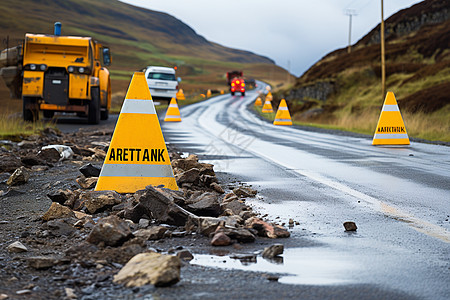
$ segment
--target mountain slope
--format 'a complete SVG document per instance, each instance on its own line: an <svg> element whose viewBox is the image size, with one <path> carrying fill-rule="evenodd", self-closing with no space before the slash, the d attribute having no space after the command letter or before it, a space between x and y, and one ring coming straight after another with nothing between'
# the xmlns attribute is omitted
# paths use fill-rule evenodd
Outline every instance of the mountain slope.
<svg viewBox="0 0 450 300"><path fill-rule="evenodd" d="M137 7L114 0L2 0L0 4L0 37L3 41L9 36L10 45L15 45L23 40L25 32L53 34L53 23L59 20L62 24L62 35L91 36L110 47L113 55L113 63L111 67L113 83L113 92L126 89L132 72L143 68L148 65L155 65L178 66L178 75L184 79L182 85L184 89L197 89L225 87L224 73L229 70L242 69L247 76L254 76L259 73L261 69L272 68L286 78L286 71L276 66L271 59L247 51L228 48L208 41L187 25L170 15ZM4 42L3 48L7 47Z"/></svg>
<svg viewBox="0 0 450 300"><path fill-rule="evenodd" d="M448 116L450 116L450 1L427 0L396 13L385 21L386 33L386 76L387 90L394 92L408 127L413 136L450 140L450 125ZM373 133L383 100L381 93L381 75L380 24L352 46L352 52L348 54L346 48L339 49L328 54L306 71L296 82L294 88L282 94L290 101L295 119L309 122L313 121L368 133Z"/></svg>

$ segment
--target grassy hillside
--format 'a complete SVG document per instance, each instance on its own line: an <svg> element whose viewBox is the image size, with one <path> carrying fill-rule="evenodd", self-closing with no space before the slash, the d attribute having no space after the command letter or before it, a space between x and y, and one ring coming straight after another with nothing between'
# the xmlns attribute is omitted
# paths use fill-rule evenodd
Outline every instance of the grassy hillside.
<svg viewBox="0 0 450 300"><path fill-rule="evenodd" d="M113 63L110 69L112 74L113 92L120 100L128 85L132 73L150 65L178 66L178 76L182 77L181 87L186 92L194 94L204 93L205 89L226 89L224 74L229 70L242 69L246 76L271 81L276 85L282 83L275 78L287 79L287 71L276 66L271 59L246 51L228 48L208 41L195 33L193 29L170 15L133 6L114 0L1 0L0 5L0 39L4 41L9 35L10 45L15 45L23 40L25 32L53 34L53 25L56 20L62 22L62 35L91 36L110 47L113 55ZM3 82L0 82L0 99L5 99L9 95ZM12 103L6 103L3 107L20 106L20 100ZM2 48L7 47L4 42Z"/></svg>
<svg viewBox="0 0 450 300"><path fill-rule="evenodd" d="M413 137L437 140L450 141L450 5L450 1L428 0L398 12L385 21L386 31L386 67L387 89L395 94L409 134ZM381 77L380 24L352 47L351 54L345 48L337 50L325 56L300 77L293 88L279 93L277 99L285 97L288 101L294 120L299 122L323 124L370 134L374 132L384 99L381 94Z"/></svg>

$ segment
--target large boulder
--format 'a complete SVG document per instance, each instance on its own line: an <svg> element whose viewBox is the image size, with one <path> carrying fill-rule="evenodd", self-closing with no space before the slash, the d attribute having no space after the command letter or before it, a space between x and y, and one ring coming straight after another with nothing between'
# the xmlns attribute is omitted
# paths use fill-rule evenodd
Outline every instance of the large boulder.
<svg viewBox="0 0 450 300"><path fill-rule="evenodd" d="M146 189L139 193L139 203L146 209L147 215L151 216L158 221L162 223L179 226L184 226L189 216L196 218L196 216L188 211L182 208L176 204L164 195L151 186L147 186Z"/></svg>
<svg viewBox="0 0 450 300"><path fill-rule="evenodd" d="M98 245L102 243L108 246L119 246L132 237L132 234L127 222L117 217L117 216L112 215L101 219L96 224L87 238L87 242Z"/></svg>
<svg viewBox="0 0 450 300"><path fill-rule="evenodd" d="M189 211L199 216L205 216L216 217L220 215L222 210L220 206L217 194L213 193L206 192L201 195L192 201L195 203L187 205L186 208Z"/></svg>
<svg viewBox="0 0 450 300"><path fill-rule="evenodd" d="M7 172L11 173L15 171L18 168L22 166L21 160L16 157L8 154L0 154L0 173L3 172Z"/></svg>
<svg viewBox="0 0 450 300"><path fill-rule="evenodd" d="M120 270L118 274L114 276L114 282L117 283L123 284L128 287L138 287L149 284L152 284L156 286L168 286L177 283L180 279L180 274L181 262L179 258L175 256L159 254L152 252L147 253L142 253L135 256Z"/></svg>

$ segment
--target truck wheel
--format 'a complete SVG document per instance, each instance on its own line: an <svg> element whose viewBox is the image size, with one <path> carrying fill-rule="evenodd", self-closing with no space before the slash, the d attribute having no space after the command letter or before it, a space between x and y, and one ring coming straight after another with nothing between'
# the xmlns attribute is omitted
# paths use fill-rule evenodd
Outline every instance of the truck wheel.
<svg viewBox="0 0 450 300"><path fill-rule="evenodd" d="M38 120L39 118L39 111L37 107L36 99L32 97L23 97L23 117L24 121L29 121L33 122Z"/></svg>
<svg viewBox="0 0 450 300"><path fill-rule="evenodd" d="M234 96L235 94L235 92L231 92L231 95Z"/></svg>
<svg viewBox="0 0 450 300"><path fill-rule="evenodd" d="M89 124L98 124L100 120L100 96L99 89L98 87L94 87L92 88L91 89L91 99L88 106L88 120Z"/></svg>
<svg viewBox="0 0 450 300"><path fill-rule="evenodd" d="M102 120L107 120L109 117L109 112L107 108L104 108L104 111L102 108L100 118Z"/></svg>
<svg viewBox="0 0 450 300"><path fill-rule="evenodd" d="M245 96L245 92L240 93L243 95L241 96Z"/></svg>
<svg viewBox="0 0 450 300"><path fill-rule="evenodd" d="M44 118L51 118L49 119L53 118L55 112L54 111L50 111L44 110L43 113Z"/></svg>

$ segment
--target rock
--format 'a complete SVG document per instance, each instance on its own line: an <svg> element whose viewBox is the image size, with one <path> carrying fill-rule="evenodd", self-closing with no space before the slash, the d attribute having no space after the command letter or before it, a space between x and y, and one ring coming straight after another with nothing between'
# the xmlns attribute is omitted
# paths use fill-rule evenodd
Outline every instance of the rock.
<svg viewBox="0 0 450 300"><path fill-rule="evenodd" d="M27 258L28 266L37 270L47 269L52 267L58 263L57 259L53 257L49 256L34 256L36 257L31 257Z"/></svg>
<svg viewBox="0 0 450 300"><path fill-rule="evenodd" d="M90 189L94 188L98 180L98 177L88 177L90 178L80 177L82 178L77 178L76 181L80 186L81 188L86 189Z"/></svg>
<svg viewBox="0 0 450 300"><path fill-rule="evenodd" d="M175 178L178 185L181 186L185 183L198 183L200 175L200 170L196 168L192 168L182 173L176 175Z"/></svg>
<svg viewBox="0 0 450 300"><path fill-rule="evenodd" d="M217 177L209 175L202 174L204 175L200 175L200 180L205 186L210 187L212 183L218 183Z"/></svg>
<svg viewBox="0 0 450 300"><path fill-rule="evenodd" d="M53 149L57 150L60 156L61 157L57 160L63 160L68 159L72 157L74 153L70 146L62 145L49 145L41 148L41 151L45 151L49 149Z"/></svg>
<svg viewBox="0 0 450 300"><path fill-rule="evenodd" d="M243 263L255 263L257 262L257 258L256 254L233 254L229 256L231 257L229 258L233 259L237 259L241 261Z"/></svg>
<svg viewBox="0 0 450 300"><path fill-rule="evenodd" d="M124 218L127 219L128 219L136 223L139 222L139 221L143 215L147 214L148 210L141 204L139 203L137 204L131 208L126 208L124 211ZM151 217L151 214L148 216Z"/></svg>
<svg viewBox="0 0 450 300"><path fill-rule="evenodd" d="M47 196L53 201L51 202L56 202L60 204L63 204L73 196L73 195L72 191L68 190L59 189L56 191L54 191L47 194Z"/></svg>
<svg viewBox="0 0 450 300"><path fill-rule="evenodd" d="M207 216L216 217L220 215L222 210L219 203L217 195L212 193L206 192L194 200L195 202L186 206L187 210L199 216Z"/></svg>
<svg viewBox="0 0 450 300"><path fill-rule="evenodd" d="M37 147L37 143L35 141L23 140L17 144L17 146L23 149L35 149Z"/></svg>
<svg viewBox="0 0 450 300"><path fill-rule="evenodd" d="M139 199L140 204L146 209L147 215L151 216L158 221L162 223L179 226L185 225L188 217L196 218L197 216L182 208L173 202L161 193L151 186L147 186L145 190L143 190L141 195Z"/></svg>
<svg viewBox="0 0 450 300"><path fill-rule="evenodd" d="M75 289L70 288L66 287L64 288L66 296L65 298L70 300L71 299L76 299L78 298L75 293Z"/></svg>
<svg viewBox="0 0 450 300"><path fill-rule="evenodd" d="M46 162L39 158L35 155L28 155L21 158L22 165L23 164L29 167L40 165L45 165L46 163Z"/></svg>
<svg viewBox="0 0 450 300"><path fill-rule="evenodd" d="M80 168L79 170L86 178L93 177L99 177L101 170L101 168L94 166L90 163L88 163Z"/></svg>
<svg viewBox="0 0 450 300"><path fill-rule="evenodd" d="M9 298L10 297L6 294L2 293L0 293L0 300L5 300Z"/></svg>
<svg viewBox="0 0 450 300"><path fill-rule="evenodd" d="M247 207L245 204L238 200L234 200L225 203L221 206L223 210L229 209L230 210L231 210L234 215L239 215L242 211L247 209Z"/></svg>
<svg viewBox="0 0 450 300"><path fill-rule="evenodd" d="M46 213L41 217L42 220L47 221L57 219L75 217L74 213L71 209L56 202L52 202L51 206L50 207Z"/></svg>
<svg viewBox="0 0 450 300"><path fill-rule="evenodd" d="M148 229L140 229L134 232L133 233L134 236L143 238L145 240L158 240L164 238L165 234L168 230L166 227L162 226L153 226Z"/></svg>
<svg viewBox="0 0 450 300"><path fill-rule="evenodd" d="M88 157L89 157L95 154L95 152L85 147L80 147L75 145L71 147L74 153L81 156Z"/></svg>
<svg viewBox="0 0 450 300"><path fill-rule="evenodd" d="M219 225L223 221L218 218L208 217L197 217L199 218L191 219L190 217L190 221L192 221L197 227L198 232L206 236L208 236L216 231L216 230Z"/></svg>
<svg viewBox="0 0 450 300"><path fill-rule="evenodd" d="M293 227L294 225L294 220L291 218L290 218L288 223L290 227Z"/></svg>
<svg viewBox="0 0 450 300"><path fill-rule="evenodd" d="M114 276L113 282L123 284L127 287L139 287L148 284L152 284L156 286L169 286L177 283L180 279L180 271L181 263L179 258L174 256L158 254L153 252L142 253L135 256L120 270L118 274Z"/></svg>
<svg viewBox="0 0 450 300"><path fill-rule="evenodd" d="M22 164L20 160L16 157L11 155L5 154L0 154L0 172L7 172L11 173L15 171L18 168L22 166ZM0 148L1 150L1 146Z"/></svg>
<svg viewBox="0 0 450 300"><path fill-rule="evenodd" d="M244 228L236 228L225 226L221 231L226 234L226 235L232 239L236 240L239 242L246 243L250 243L255 241L255 236L248 230Z"/></svg>
<svg viewBox="0 0 450 300"><path fill-rule="evenodd" d="M25 167L21 166L13 172L13 173L9 178L6 183L10 186L14 186L23 184L27 182L30 176L30 174Z"/></svg>
<svg viewBox="0 0 450 300"><path fill-rule="evenodd" d="M83 195L82 199L86 199L85 200L84 204L87 209L89 213L93 214L97 212L100 212L104 210L122 202L121 195L114 191L90 191Z"/></svg>
<svg viewBox="0 0 450 300"><path fill-rule="evenodd" d="M7 249L9 252L14 253L27 252L28 250L25 245L18 241L14 242L7 247Z"/></svg>
<svg viewBox="0 0 450 300"><path fill-rule="evenodd" d="M274 244L264 249L263 253L262 251L262 256L265 258L273 258L283 253L284 251L284 245L282 244Z"/></svg>
<svg viewBox="0 0 450 300"><path fill-rule="evenodd" d="M118 218L117 216L112 215L107 217L106 217L99 220L92 230L87 239L88 242L97 245L103 242L105 245L112 246L117 246L122 244L133 236L126 221Z"/></svg>
<svg viewBox="0 0 450 300"><path fill-rule="evenodd" d="M212 164L204 163L200 163L201 167L200 168L200 175L207 175L215 177L216 176L214 171L213 169L214 165Z"/></svg>
<svg viewBox="0 0 450 300"><path fill-rule="evenodd" d="M184 195L185 194L181 191L176 191L165 188L154 188L161 193L169 199L175 203L180 206L184 206L186 201Z"/></svg>
<svg viewBox="0 0 450 300"><path fill-rule="evenodd" d="M246 220L246 226L254 229L257 230L259 236L267 237L272 238L286 238L290 236L290 234L288 230L283 227L279 225L275 224L270 224L261 220L261 219L254 217L251 218Z"/></svg>
<svg viewBox="0 0 450 300"><path fill-rule="evenodd" d="M42 229L46 230L54 236L61 236L70 237L76 230L73 225L67 222L68 219L63 219L61 220L51 220L47 222L42 225Z"/></svg>
<svg viewBox="0 0 450 300"><path fill-rule="evenodd" d="M239 199L234 192L229 192L231 193L226 194L223 199L222 203L230 202L234 200L239 200Z"/></svg>
<svg viewBox="0 0 450 300"><path fill-rule="evenodd" d="M257 191L252 189L248 187L240 187L233 189L234 194L241 198L248 197L255 197L257 193Z"/></svg>
<svg viewBox="0 0 450 300"><path fill-rule="evenodd" d="M142 218L142 219L139 220L138 224L139 228L145 229L146 228L150 225L150 220Z"/></svg>
<svg viewBox="0 0 450 300"><path fill-rule="evenodd" d="M61 157L59 151L53 148L45 148L47 149L42 149L37 153L36 157L39 159L51 164L55 163L59 161Z"/></svg>
<svg viewBox="0 0 450 300"><path fill-rule="evenodd" d="M224 232L218 232L216 233L215 233L210 243L213 246L227 246L231 244L231 238L227 236Z"/></svg>
<svg viewBox="0 0 450 300"><path fill-rule="evenodd" d="M184 250L178 251L176 255L181 260L185 261L189 261L193 259L194 257L190 251L185 249Z"/></svg>
<svg viewBox="0 0 450 300"><path fill-rule="evenodd" d="M345 231L355 231L357 230L357 226L356 226L355 222L347 221L348 222L344 222L343 225L345 229Z"/></svg>
<svg viewBox="0 0 450 300"><path fill-rule="evenodd" d="M225 191L223 189L218 183L214 182L212 184L211 182L210 188L211 188L215 191L221 194L225 193Z"/></svg>

